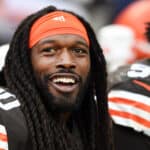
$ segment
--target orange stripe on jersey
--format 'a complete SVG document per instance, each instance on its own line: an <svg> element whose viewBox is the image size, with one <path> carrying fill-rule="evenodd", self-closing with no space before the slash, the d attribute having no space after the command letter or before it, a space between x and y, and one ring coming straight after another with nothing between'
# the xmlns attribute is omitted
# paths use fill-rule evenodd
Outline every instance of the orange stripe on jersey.
<svg viewBox="0 0 150 150"><path fill-rule="evenodd" d="M139 123L144 126L150 128L150 121L147 120L136 115L126 112L119 111L111 109L109 109L109 111L112 117L113 115L116 116L128 119L130 119L138 123Z"/></svg>
<svg viewBox="0 0 150 150"><path fill-rule="evenodd" d="M147 84L137 80L133 80L134 83L140 86L141 86L147 90L150 91L150 85Z"/></svg>
<svg viewBox="0 0 150 150"><path fill-rule="evenodd" d="M147 105L133 100L131 99L127 99L123 98L113 97L114 98L109 98L109 101L112 102L116 103L117 104L124 104L135 107L139 109L141 109L145 111L150 112L150 106Z"/></svg>
<svg viewBox="0 0 150 150"><path fill-rule="evenodd" d="M0 133L0 141L8 141L7 136L7 135Z"/></svg>

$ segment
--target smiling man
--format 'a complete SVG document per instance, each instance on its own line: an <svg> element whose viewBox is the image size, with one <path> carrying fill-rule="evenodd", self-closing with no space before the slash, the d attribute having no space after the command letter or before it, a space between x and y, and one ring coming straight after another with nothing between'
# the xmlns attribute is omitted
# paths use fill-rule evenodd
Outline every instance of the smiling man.
<svg viewBox="0 0 150 150"><path fill-rule="evenodd" d="M106 63L101 49L97 41L93 30L87 22L81 17L71 12L56 9L55 7L50 6L28 17L20 24L13 37L6 59L5 65L2 71L3 78L5 81L5 86L0 89L0 132L3 136L3 138L0 137L0 148L12 150L98 150L112 150L112 140L109 114L108 113L106 85Z"/></svg>
<svg viewBox="0 0 150 150"><path fill-rule="evenodd" d="M63 35L54 35L44 38L37 43L33 48L31 52L31 59L34 71L38 86L41 90L41 92L45 98L45 103L55 111L72 111L73 109L78 107L81 102L83 98L84 92L88 84L88 80L90 69L90 57L89 48L87 42L81 36L69 34L64 33Z"/></svg>

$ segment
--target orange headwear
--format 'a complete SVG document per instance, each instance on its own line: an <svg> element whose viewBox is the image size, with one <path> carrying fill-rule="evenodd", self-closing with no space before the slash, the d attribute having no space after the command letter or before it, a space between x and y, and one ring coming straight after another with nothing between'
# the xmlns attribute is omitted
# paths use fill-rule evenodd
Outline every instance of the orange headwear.
<svg viewBox="0 0 150 150"><path fill-rule="evenodd" d="M43 38L47 37L51 35L64 34L68 33L69 34L73 34L78 35L85 39L89 45L89 39L85 28L78 18L75 16L69 13L61 11L56 11L54 12L48 13L47 15L43 16L36 21L35 22L32 26L31 28L29 40L29 47L32 48L37 42Z"/></svg>

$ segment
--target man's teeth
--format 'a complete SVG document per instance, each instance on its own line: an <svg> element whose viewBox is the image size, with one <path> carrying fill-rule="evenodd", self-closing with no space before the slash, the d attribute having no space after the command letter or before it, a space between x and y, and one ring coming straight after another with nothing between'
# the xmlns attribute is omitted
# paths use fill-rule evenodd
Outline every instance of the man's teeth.
<svg viewBox="0 0 150 150"><path fill-rule="evenodd" d="M69 83L74 84L75 82L75 80L71 78L56 78L52 80L54 81L52 82L57 83L66 83L64 84Z"/></svg>

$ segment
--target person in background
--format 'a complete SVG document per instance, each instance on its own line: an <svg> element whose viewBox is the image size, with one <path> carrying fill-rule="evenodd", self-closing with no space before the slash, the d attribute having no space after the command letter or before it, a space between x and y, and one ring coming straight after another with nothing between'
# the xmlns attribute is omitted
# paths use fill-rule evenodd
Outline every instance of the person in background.
<svg viewBox="0 0 150 150"><path fill-rule="evenodd" d="M48 7L30 15L19 25L11 41L2 72L3 72L1 78L5 81L3 85L0 89L0 135L0 149L11 150L96 150L112 150L113 148L111 129L111 123L108 110L107 91L107 77L106 64L102 50L98 43L94 32L89 23L81 17L70 11L57 9L56 7L48 6Z"/></svg>
<svg viewBox="0 0 150 150"><path fill-rule="evenodd" d="M133 149L140 150L149 150L150 148L150 93L150 58L146 58L148 59L139 60L131 65L127 65L120 67L114 72L110 74L109 85L108 98L109 96L109 111L113 122L113 126L114 144L115 150L129 150Z"/></svg>
<svg viewBox="0 0 150 150"><path fill-rule="evenodd" d="M119 25L123 25L129 27L133 30L135 37L135 42L134 46L132 50L134 54L135 60L134 58L135 62L137 60L143 59L147 57L150 57L150 43L147 42L147 39L144 33L145 33L145 24L150 21L150 1L144 0L133 0L133 2L128 5L114 18L113 23L114 24ZM138 24L135 22L138 20L140 20Z"/></svg>
<svg viewBox="0 0 150 150"><path fill-rule="evenodd" d="M110 73L108 78L109 82L108 92L109 102L109 110L113 123L114 146L116 150L130 150L134 149L139 150L149 150L150 148L150 58L146 58L144 59L138 60L131 64L121 66L117 70L112 73ZM148 22L148 26L146 28L146 35L148 42L150 39L150 25Z"/></svg>

